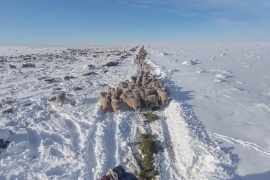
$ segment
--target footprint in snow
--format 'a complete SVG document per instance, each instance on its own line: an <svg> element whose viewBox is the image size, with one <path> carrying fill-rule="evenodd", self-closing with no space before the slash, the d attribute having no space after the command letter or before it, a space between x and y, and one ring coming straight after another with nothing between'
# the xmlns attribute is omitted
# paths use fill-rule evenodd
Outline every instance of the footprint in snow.
<svg viewBox="0 0 270 180"><path fill-rule="evenodd" d="M227 75L225 74L218 74L217 73L216 78L221 79L226 79L227 77Z"/></svg>
<svg viewBox="0 0 270 180"><path fill-rule="evenodd" d="M176 72L180 72L182 70L175 69L173 70L172 70L169 72L170 74L171 75L175 73Z"/></svg>
<svg viewBox="0 0 270 180"><path fill-rule="evenodd" d="M194 65L198 64L198 60L190 60L182 62L183 65Z"/></svg>
<svg viewBox="0 0 270 180"><path fill-rule="evenodd" d="M215 56L211 58L211 61L213 61L217 60L217 56L216 58Z"/></svg>
<svg viewBox="0 0 270 180"><path fill-rule="evenodd" d="M242 81L234 81L238 84L244 84L246 82Z"/></svg>
<svg viewBox="0 0 270 180"><path fill-rule="evenodd" d="M221 56L220 57L226 56L228 54L223 53L219 55Z"/></svg>
<svg viewBox="0 0 270 180"><path fill-rule="evenodd" d="M256 55L258 56L251 54L253 55L245 55L246 58L255 58L253 57L257 58L260 58L262 56Z"/></svg>
<svg viewBox="0 0 270 180"><path fill-rule="evenodd" d="M197 68L196 72L195 70L196 74L202 74L209 73L203 68Z"/></svg>
<svg viewBox="0 0 270 180"><path fill-rule="evenodd" d="M223 73L231 74L233 72L230 70L221 68L221 69L218 70Z"/></svg>
<svg viewBox="0 0 270 180"><path fill-rule="evenodd" d="M227 82L225 79L229 77L225 74L217 74L215 79L214 82L219 83L223 82Z"/></svg>
<svg viewBox="0 0 270 180"><path fill-rule="evenodd" d="M222 79L217 79L217 78L213 81L216 83L228 82L226 80Z"/></svg>
<svg viewBox="0 0 270 180"><path fill-rule="evenodd" d="M242 91L243 89L242 88L232 87L231 90L234 91Z"/></svg>

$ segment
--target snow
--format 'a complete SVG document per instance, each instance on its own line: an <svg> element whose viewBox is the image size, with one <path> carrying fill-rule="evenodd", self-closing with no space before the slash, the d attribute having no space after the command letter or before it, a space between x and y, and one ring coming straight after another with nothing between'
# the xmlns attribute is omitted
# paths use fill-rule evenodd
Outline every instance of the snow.
<svg viewBox="0 0 270 180"><path fill-rule="evenodd" d="M141 133L151 133L164 149L155 155L155 165L160 174L159 179L169 180L180 179L242 179L246 180L257 179L270 179L270 126L269 122L270 112L270 71L270 43L218 43L194 44L156 44L144 45L147 52L146 61L149 65L152 73L156 75L159 81L165 84L170 96L170 101L169 105L156 112L160 119L153 123L148 124L144 122L141 113L135 113L124 107L119 113L103 112L98 99L98 93L106 90L108 86L115 86L120 82L140 73L135 59L137 52L129 52L133 45L69 47L12 47L4 46L0 47L0 98L0 139L11 141L6 149L0 149L0 179L100 179L109 169L118 165L123 165L130 173L138 169L138 138ZM63 106L57 106L50 99L57 95L60 91L65 91L67 98ZM22 68L22 63L34 63L36 68ZM118 61L120 66L104 66L107 62ZM10 69L9 64L15 65L17 69ZM73 76L73 79L65 80L65 76Z"/></svg>

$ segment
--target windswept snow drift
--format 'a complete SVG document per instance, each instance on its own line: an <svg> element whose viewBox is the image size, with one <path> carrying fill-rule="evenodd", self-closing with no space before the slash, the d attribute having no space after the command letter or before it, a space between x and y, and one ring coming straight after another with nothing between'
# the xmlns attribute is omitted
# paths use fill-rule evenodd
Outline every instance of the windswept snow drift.
<svg viewBox="0 0 270 180"><path fill-rule="evenodd" d="M120 164L132 172L138 168L137 150L139 135L143 133L152 133L164 150L155 155L155 164L160 174L159 178L164 180L185 179L236 179L241 176L245 179L256 178L267 179L269 175L270 141L266 137L270 136L269 115L270 86L268 80L270 75L268 70L270 54L270 44L184 44L180 45L156 45L144 46L148 53L146 61L150 66L151 70L165 85L170 95L170 102L168 106L158 111L159 120L150 124L144 123L142 116L125 109L118 113L104 113L100 107L97 96L98 92L106 90L108 85L113 86L140 73L134 58L137 52L129 51L132 46L95 46L80 48L48 47L0 47L0 95L0 139L11 141L6 149L0 149L0 179L87 179L92 180L99 179L110 168ZM51 99L61 91L66 91L67 99L63 106L56 107ZM23 63L34 63L36 68L21 68ZM118 62L118 66L103 66L110 62ZM9 64L15 65L17 69L10 69Z"/></svg>

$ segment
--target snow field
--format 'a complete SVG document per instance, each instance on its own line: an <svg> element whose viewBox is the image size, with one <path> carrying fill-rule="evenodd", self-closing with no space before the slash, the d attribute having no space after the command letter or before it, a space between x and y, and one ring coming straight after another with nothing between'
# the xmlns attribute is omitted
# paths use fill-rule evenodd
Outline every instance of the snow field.
<svg viewBox="0 0 270 180"><path fill-rule="evenodd" d="M254 179L267 179L269 175L269 153L270 141L266 138L269 134L269 127L267 122L269 118L269 91L268 72L269 44L210 44L154 45L144 46L148 54L146 61L150 66L151 72L157 76L158 80L164 83L170 95L170 105L156 112L160 119L150 124L144 123L141 114L135 114L125 108L117 113L103 112L99 104L97 93L106 90L108 85L113 87L123 81L140 72L134 60L136 52L132 52L128 57L122 58L119 52L128 52L129 46L102 46L78 47L75 51L62 47L0 47L0 56L5 57L0 67L0 93L1 97L0 116L0 138L11 141L7 149L0 149L0 179L99 179L107 172L108 168L121 164L131 173L138 169L138 140L141 133L151 133L163 149L154 158L157 169L160 173L158 178L166 180L183 179L236 179L241 178L245 180ZM62 107L56 107L50 99L61 91L65 91L68 99ZM20 68L23 62L30 62L36 64L35 68ZM105 64L112 61L119 61L119 66L106 67ZM64 80L64 76L74 76L74 79ZM9 64L15 65L17 69L10 69ZM90 72L97 73L88 76L82 75ZM23 60L29 54L34 58ZM11 108L13 113L3 113Z"/></svg>
<svg viewBox="0 0 270 180"><path fill-rule="evenodd" d="M170 86L173 93L178 92L172 99L179 99L184 109L192 112L195 121L191 127L201 127L201 124L209 137L215 140L223 151L231 156L233 171L237 174L234 178L247 179L270 179L268 151L269 153L269 139L264 137L269 136L269 127L267 122L269 114L268 108L269 104L269 84L267 80L269 76L269 71L265 68L269 66L269 43L254 43L224 44L220 43L198 44L185 44L149 45L147 49L149 57L153 63L162 67L166 67ZM196 60L196 64L188 63L190 60ZM160 51L164 52L167 56L161 56ZM157 74L163 74L158 68Z"/></svg>

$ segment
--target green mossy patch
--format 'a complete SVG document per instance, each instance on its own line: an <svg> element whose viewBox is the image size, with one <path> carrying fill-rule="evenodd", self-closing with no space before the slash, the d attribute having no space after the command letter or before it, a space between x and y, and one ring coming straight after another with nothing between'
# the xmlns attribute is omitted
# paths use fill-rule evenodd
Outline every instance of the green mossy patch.
<svg viewBox="0 0 270 180"><path fill-rule="evenodd" d="M154 179L157 174L158 176L158 172L155 170L153 154L156 154L158 151L158 147L157 149L156 143L153 138L151 134L141 134L140 143L140 148L142 155L142 159L140 165L141 170L139 174L139 180L150 180Z"/></svg>
<svg viewBox="0 0 270 180"><path fill-rule="evenodd" d="M146 113L144 113L143 116L145 118L146 122L150 122L148 123L155 121L159 119L159 117L157 115L150 112Z"/></svg>

